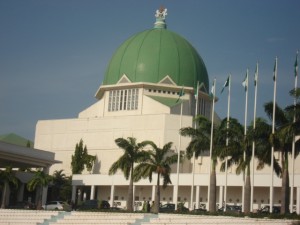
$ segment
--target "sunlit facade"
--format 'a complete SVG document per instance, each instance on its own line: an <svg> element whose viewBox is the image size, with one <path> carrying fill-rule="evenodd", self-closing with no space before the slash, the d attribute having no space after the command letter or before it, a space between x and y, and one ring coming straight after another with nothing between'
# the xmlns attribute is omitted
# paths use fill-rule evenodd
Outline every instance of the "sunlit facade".
<svg viewBox="0 0 300 225"><path fill-rule="evenodd" d="M124 152L115 145L115 139L120 138L134 137L139 142L150 140L154 142L160 147L169 142L173 142L172 149L176 152L185 150L191 139L179 136L179 129L183 127L194 126L193 119L196 112L211 119L212 111L212 100L209 94L209 78L204 62L193 46L181 36L167 29L165 21L166 9L156 11L156 20L154 28L135 34L123 43L116 51L109 64L103 81L96 93L97 102L80 113L77 118L53 120L41 120L37 122L35 138L35 148L55 152L55 159L64 163L54 165L50 169L50 175L56 170L63 169L66 174L71 175L71 157L74 152L76 143L82 139L87 147L89 154L96 155L96 160L91 172L86 171L82 174L73 176L73 200L80 199L90 199L109 200L110 204L122 207L126 207L127 193L129 181L125 179L121 171L112 177L108 175L109 168ZM171 178L172 184L161 191L161 203L171 202L173 203L184 202L189 209L198 208L203 204L207 205L209 176L209 155L205 154L197 159L185 160L179 165L179 173L177 177L177 167L173 164ZM243 175L235 175L235 168L229 168L226 177L224 172L220 172L218 167L217 172L217 201L220 206L225 201L229 204L242 204ZM266 168L255 172L254 187L253 210L269 203L270 169ZM154 201L156 180L154 176L152 182L147 179L134 183L134 191L135 209L141 209L143 201ZM295 168L294 203L299 213L300 191L300 170L298 159ZM281 179L274 176L274 205L280 204L280 195ZM186 94L179 98L178 94L183 89ZM217 114L214 121L218 121Z"/></svg>

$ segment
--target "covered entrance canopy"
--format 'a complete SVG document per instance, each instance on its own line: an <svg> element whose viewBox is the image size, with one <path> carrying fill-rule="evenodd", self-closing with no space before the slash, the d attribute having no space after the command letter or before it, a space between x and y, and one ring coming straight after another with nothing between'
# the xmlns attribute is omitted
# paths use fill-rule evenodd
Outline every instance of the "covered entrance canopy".
<svg viewBox="0 0 300 225"><path fill-rule="evenodd" d="M4 142L0 141L0 168L3 168L7 166L10 166L14 168L39 168L41 167L46 168L56 163L61 163L61 161L58 161L54 159L55 155L53 152L50 152L32 148L25 147Z"/></svg>

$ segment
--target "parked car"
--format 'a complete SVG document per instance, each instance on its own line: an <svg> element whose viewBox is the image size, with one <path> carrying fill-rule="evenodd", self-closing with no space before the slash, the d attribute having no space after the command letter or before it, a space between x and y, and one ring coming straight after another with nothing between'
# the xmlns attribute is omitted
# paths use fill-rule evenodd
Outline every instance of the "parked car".
<svg viewBox="0 0 300 225"><path fill-rule="evenodd" d="M78 208L80 210L98 209L110 209L110 205L108 201L102 200L103 201L95 200L87 200L83 202Z"/></svg>
<svg viewBox="0 0 300 225"><path fill-rule="evenodd" d="M10 209L36 209L36 205L33 203L26 201L21 201L23 202L18 202L9 206Z"/></svg>
<svg viewBox="0 0 300 225"><path fill-rule="evenodd" d="M200 208L196 209L193 209L192 212L195 213L203 212L207 212L208 211L204 208Z"/></svg>
<svg viewBox="0 0 300 225"><path fill-rule="evenodd" d="M238 205L226 205L226 212L233 213L241 213L242 211L242 207ZM219 207L218 212L224 212L224 206L220 208Z"/></svg>
<svg viewBox="0 0 300 225"><path fill-rule="evenodd" d="M99 208L102 209L110 209L110 203L108 201L102 200L100 203Z"/></svg>
<svg viewBox="0 0 300 225"><path fill-rule="evenodd" d="M159 212L175 212L175 204L171 203L166 203L168 204L165 204L159 207ZM181 207L177 207L177 211L180 212L188 212L189 210L189 209L183 206L179 206Z"/></svg>
<svg viewBox="0 0 300 225"><path fill-rule="evenodd" d="M257 213L266 214L270 213L270 206L266 205L268 206L261 207L263 208L257 210ZM279 214L281 210L281 207L279 206L273 206L273 208L272 213Z"/></svg>
<svg viewBox="0 0 300 225"><path fill-rule="evenodd" d="M41 207L45 210L59 210L70 211L71 209L70 205L68 203L61 201L50 201L48 202L44 205Z"/></svg>
<svg viewBox="0 0 300 225"><path fill-rule="evenodd" d="M97 209L99 208L99 204L98 200L87 200L83 202L78 208L80 210L96 209Z"/></svg>

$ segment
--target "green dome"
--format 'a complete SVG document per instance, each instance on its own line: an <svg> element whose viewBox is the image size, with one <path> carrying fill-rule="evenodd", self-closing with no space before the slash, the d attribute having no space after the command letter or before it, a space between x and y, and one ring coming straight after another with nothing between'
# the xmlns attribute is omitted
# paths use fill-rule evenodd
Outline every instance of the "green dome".
<svg viewBox="0 0 300 225"><path fill-rule="evenodd" d="M197 82L204 84L206 90L209 90L209 83L207 71L204 62L195 49L190 43L179 35L166 29L165 26L158 26L156 25L154 29L147 30L134 35L124 42L117 50L113 56L109 64L103 81L103 85L112 85L117 83L124 74L126 75L131 82L144 82L157 83L159 82L168 75L178 86L195 87L197 86Z"/></svg>

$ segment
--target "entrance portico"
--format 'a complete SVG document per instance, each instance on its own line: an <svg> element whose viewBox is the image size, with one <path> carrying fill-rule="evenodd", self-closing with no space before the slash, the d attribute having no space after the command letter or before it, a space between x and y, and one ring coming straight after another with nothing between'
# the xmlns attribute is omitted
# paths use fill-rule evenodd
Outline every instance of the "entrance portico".
<svg viewBox="0 0 300 225"><path fill-rule="evenodd" d="M13 168L42 168L44 172L48 174L50 166L56 163L62 163L59 161L55 160L55 153L32 148L25 147L4 142L0 140L0 162L1 168L5 168L5 167L9 166ZM18 193L17 200L22 202L23 198L25 185L32 177L32 174L18 171L16 175L22 183ZM43 190L42 203L44 204L46 202L47 194L47 186ZM6 202L7 206L10 202ZM8 197L6 201L9 201Z"/></svg>

